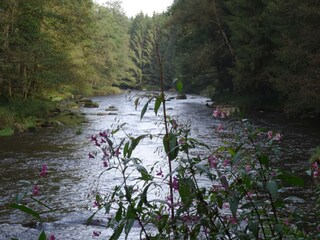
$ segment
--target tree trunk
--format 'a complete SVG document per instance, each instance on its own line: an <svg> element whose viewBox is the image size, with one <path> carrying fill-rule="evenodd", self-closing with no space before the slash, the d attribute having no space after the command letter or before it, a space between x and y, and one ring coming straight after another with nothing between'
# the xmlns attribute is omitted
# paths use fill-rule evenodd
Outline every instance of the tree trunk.
<svg viewBox="0 0 320 240"><path fill-rule="evenodd" d="M215 0L212 0L213 10L213 12L215 16L217 25L218 25L219 31L221 34L224 42L227 46L230 52L230 53L235 60L236 58L235 53L233 48L225 32L221 23L220 17L217 11L216 3Z"/></svg>

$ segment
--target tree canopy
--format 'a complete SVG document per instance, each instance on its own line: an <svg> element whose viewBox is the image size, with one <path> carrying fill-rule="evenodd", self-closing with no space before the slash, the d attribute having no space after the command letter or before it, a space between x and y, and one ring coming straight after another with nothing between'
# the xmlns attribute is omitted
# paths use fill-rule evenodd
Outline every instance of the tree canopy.
<svg viewBox="0 0 320 240"><path fill-rule="evenodd" d="M159 60L156 53L159 52L167 88L172 88L175 80L180 79L184 84L184 91L209 94L214 98L226 95L244 99L243 104L252 108L285 110L296 113L320 113L319 65L320 31L318 24L320 17L320 2L315 0L298 1L272 0L268 1L256 0L176 0L166 13L148 16L141 13L132 18L127 18L118 3L110 3L104 6L95 5L91 0L71 1L54 0L44 1L3 0L0 4L0 97L7 99L17 97L27 98L48 96L55 92L75 94L79 93L90 94L115 86L123 88L155 89L159 79Z"/></svg>

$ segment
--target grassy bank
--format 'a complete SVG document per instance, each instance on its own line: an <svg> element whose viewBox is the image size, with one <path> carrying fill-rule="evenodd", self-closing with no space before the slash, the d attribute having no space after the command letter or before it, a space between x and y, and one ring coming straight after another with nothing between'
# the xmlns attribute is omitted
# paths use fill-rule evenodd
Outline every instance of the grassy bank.
<svg viewBox="0 0 320 240"><path fill-rule="evenodd" d="M41 127L49 127L63 125L75 125L79 124L84 121L84 117L76 113L75 109L72 109L67 106L62 107L60 103L47 100L43 99L33 99L25 100L18 98L7 101L0 101L0 136L8 136L13 134L16 132L31 131L35 131Z"/></svg>
<svg viewBox="0 0 320 240"><path fill-rule="evenodd" d="M24 100L20 98L14 98L16 99L4 100L0 101L0 136L4 136L11 135L16 131L24 131L30 129L36 128L37 123L37 119L41 118L45 118L49 114L50 110L54 108L54 103L46 100L34 99Z"/></svg>

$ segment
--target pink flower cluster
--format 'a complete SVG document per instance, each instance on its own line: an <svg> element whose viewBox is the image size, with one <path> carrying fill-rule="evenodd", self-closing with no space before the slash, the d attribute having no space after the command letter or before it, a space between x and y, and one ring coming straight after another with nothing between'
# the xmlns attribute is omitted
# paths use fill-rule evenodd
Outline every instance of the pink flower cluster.
<svg viewBox="0 0 320 240"><path fill-rule="evenodd" d="M317 179L318 178L320 177L320 169L318 164L315 160L315 162L313 162L311 167L313 172L313 178Z"/></svg>
<svg viewBox="0 0 320 240"><path fill-rule="evenodd" d="M48 239L49 240L56 240L55 236L54 235L50 235Z"/></svg>
<svg viewBox="0 0 320 240"><path fill-rule="evenodd" d="M173 178L172 184L172 188L176 191L180 190L179 189L179 181L177 177L175 175Z"/></svg>
<svg viewBox="0 0 320 240"><path fill-rule="evenodd" d="M208 158L210 168L217 168L218 162L218 158L216 156L210 155Z"/></svg>
<svg viewBox="0 0 320 240"><path fill-rule="evenodd" d="M219 110L218 108L213 111L213 116L217 118L225 118L229 116L230 114L229 112L225 112L220 109Z"/></svg>
<svg viewBox="0 0 320 240"><path fill-rule="evenodd" d="M268 140L271 140L280 141L282 137L283 136L279 133L274 134L272 131L268 131L267 133L268 137Z"/></svg>
<svg viewBox="0 0 320 240"><path fill-rule="evenodd" d="M32 193L34 196L39 195L39 193L40 189L38 185L34 185L32 192Z"/></svg>
<svg viewBox="0 0 320 240"><path fill-rule="evenodd" d="M108 138L110 137L110 132L108 131L103 131L98 134L92 135L91 138L91 142L93 142L95 146L101 149L103 153L103 157L102 158L103 162L103 166L106 168L109 167L109 161L112 156L114 156L119 157L120 153L121 155L120 148L112 149L110 150L107 146L103 145L108 142ZM95 152L89 152L88 154L88 158L91 159L95 159L97 155L97 153Z"/></svg>
<svg viewBox="0 0 320 240"><path fill-rule="evenodd" d="M93 231L93 237L99 237L101 235L101 231Z"/></svg>
<svg viewBox="0 0 320 240"><path fill-rule="evenodd" d="M162 170L161 167L159 171L156 171L156 176L161 176L163 179L164 175Z"/></svg>
<svg viewBox="0 0 320 240"><path fill-rule="evenodd" d="M47 176L48 172L48 168L47 165L42 165L42 167L40 173L40 177L44 177Z"/></svg>

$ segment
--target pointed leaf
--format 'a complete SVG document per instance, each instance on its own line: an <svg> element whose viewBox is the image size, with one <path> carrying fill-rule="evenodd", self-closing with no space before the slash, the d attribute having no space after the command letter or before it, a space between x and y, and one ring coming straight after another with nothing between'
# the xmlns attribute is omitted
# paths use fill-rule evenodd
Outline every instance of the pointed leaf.
<svg viewBox="0 0 320 240"><path fill-rule="evenodd" d="M43 229L38 239L39 240L47 240L47 238L44 230Z"/></svg>
<svg viewBox="0 0 320 240"><path fill-rule="evenodd" d="M237 198L233 198L229 201L230 207L230 209L232 214L234 218L236 218L237 208L238 210L239 200Z"/></svg>
<svg viewBox="0 0 320 240"><path fill-rule="evenodd" d="M155 114L157 115L157 114L162 102L163 102L163 95L162 94L160 95L156 98L154 109Z"/></svg>
<svg viewBox="0 0 320 240"><path fill-rule="evenodd" d="M179 80L176 82L176 86L178 93L182 93L183 88L183 84L181 80Z"/></svg>
<svg viewBox="0 0 320 240"><path fill-rule="evenodd" d="M259 226L258 222L249 222L248 226L250 231L252 232L256 239L258 239L259 231Z"/></svg>
<svg viewBox="0 0 320 240"><path fill-rule="evenodd" d="M298 176L297 176L290 174L282 174L277 177L282 180L288 184L290 184L296 186L304 186L304 179Z"/></svg>
<svg viewBox="0 0 320 240"><path fill-rule="evenodd" d="M40 220L41 222L41 218L39 214L39 213L28 207L24 205L20 204L18 204L14 203L10 205L10 207L16 209L21 210L21 211L31 215L36 218Z"/></svg>
<svg viewBox="0 0 320 240"><path fill-rule="evenodd" d="M278 192L278 186L276 182L272 180L270 180L269 182L268 180L266 187L269 192L270 192L271 196L275 198L277 196Z"/></svg>

